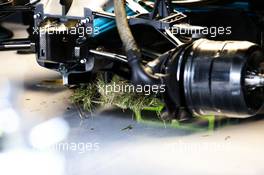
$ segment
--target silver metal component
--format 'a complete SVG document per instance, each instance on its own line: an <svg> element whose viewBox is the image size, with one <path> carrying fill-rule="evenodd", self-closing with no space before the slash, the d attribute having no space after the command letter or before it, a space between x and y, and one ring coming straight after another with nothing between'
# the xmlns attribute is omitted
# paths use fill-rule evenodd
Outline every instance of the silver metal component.
<svg viewBox="0 0 264 175"><path fill-rule="evenodd" d="M46 37L47 39L47 33L43 30L45 30L44 28L40 28L39 43L39 53L40 51L39 58L37 59L42 60L46 60L47 58L47 42Z"/></svg>
<svg viewBox="0 0 264 175"><path fill-rule="evenodd" d="M42 14L38 13L33 16L35 18L33 19L38 19L42 16L40 15Z"/></svg>
<svg viewBox="0 0 264 175"><path fill-rule="evenodd" d="M63 75L67 74L68 71L65 65L64 64L60 64L59 68L59 72L63 74Z"/></svg>
<svg viewBox="0 0 264 175"><path fill-rule="evenodd" d="M75 47L74 50L74 57L76 58L80 58L81 54L80 56L81 53L81 51L80 47Z"/></svg>
<svg viewBox="0 0 264 175"><path fill-rule="evenodd" d="M251 75L246 76L245 81L245 85L251 87L264 87L264 76L263 74L259 74L251 73Z"/></svg>
<svg viewBox="0 0 264 175"><path fill-rule="evenodd" d="M100 51L94 50L90 50L90 53L94 53L93 54L109 58L123 62L127 63L128 61L127 62L127 57L125 56L112 53Z"/></svg>
<svg viewBox="0 0 264 175"><path fill-rule="evenodd" d="M100 11L96 12L98 11L92 13L95 14L93 15L100 17L108 18L111 19L115 19L115 14L107 12L102 11L104 12L98 12Z"/></svg>
<svg viewBox="0 0 264 175"><path fill-rule="evenodd" d="M148 11L144 8L138 3L133 0L126 0L126 3L129 8L136 13L145 14L149 13L149 11Z"/></svg>
<svg viewBox="0 0 264 175"><path fill-rule="evenodd" d="M38 1L40 0L30 0L30 2L25 5L33 5L40 2Z"/></svg>
<svg viewBox="0 0 264 175"><path fill-rule="evenodd" d="M68 82L69 78L68 80L68 74L62 74L63 85L65 86L69 84L69 80Z"/></svg>
<svg viewBox="0 0 264 175"><path fill-rule="evenodd" d="M80 60L81 65L82 64L84 64L88 61L85 59L84 59Z"/></svg>
<svg viewBox="0 0 264 175"><path fill-rule="evenodd" d="M12 45L3 45L4 48L9 49L23 48L31 48L31 44L14 44Z"/></svg>
<svg viewBox="0 0 264 175"><path fill-rule="evenodd" d="M0 50L24 50L24 49L28 50L35 51L35 43L2 43L4 44L0 44Z"/></svg>
<svg viewBox="0 0 264 175"><path fill-rule="evenodd" d="M85 65L85 70L88 72L92 71L95 67L95 61L94 57L90 57L89 59L84 59L86 60Z"/></svg>
<svg viewBox="0 0 264 175"><path fill-rule="evenodd" d="M184 43L180 41L177 37L174 36L172 32L168 29L165 29L165 32L168 36L170 38L175 42L177 46L180 46L184 44Z"/></svg>
<svg viewBox="0 0 264 175"><path fill-rule="evenodd" d="M88 17L84 19L82 19L80 23L85 25L86 24L87 24L91 22L91 19Z"/></svg>

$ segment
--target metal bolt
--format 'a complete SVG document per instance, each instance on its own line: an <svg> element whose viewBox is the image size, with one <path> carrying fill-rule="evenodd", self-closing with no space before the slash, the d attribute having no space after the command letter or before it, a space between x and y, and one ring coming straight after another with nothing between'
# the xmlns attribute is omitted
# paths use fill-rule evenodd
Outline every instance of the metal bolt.
<svg viewBox="0 0 264 175"><path fill-rule="evenodd" d="M88 61L85 59L84 59L80 60L81 65L82 64L84 64Z"/></svg>
<svg viewBox="0 0 264 175"><path fill-rule="evenodd" d="M39 13L37 15L36 13L33 17L35 18L33 19L37 19L41 17L41 14Z"/></svg>
<svg viewBox="0 0 264 175"><path fill-rule="evenodd" d="M67 69L65 65L64 64L60 64L59 68L59 72L64 73L68 72L67 71Z"/></svg>
<svg viewBox="0 0 264 175"><path fill-rule="evenodd" d="M82 20L81 19L81 24L86 24L91 22L89 21L91 21L89 17L86 18Z"/></svg>

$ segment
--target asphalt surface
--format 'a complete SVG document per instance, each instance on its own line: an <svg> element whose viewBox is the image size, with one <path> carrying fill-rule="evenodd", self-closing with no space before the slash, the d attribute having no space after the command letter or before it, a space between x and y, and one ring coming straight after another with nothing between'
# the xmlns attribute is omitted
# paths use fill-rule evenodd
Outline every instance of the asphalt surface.
<svg viewBox="0 0 264 175"><path fill-rule="evenodd" d="M228 125L220 125L213 131L207 131L207 125L200 127L205 131L195 131L188 129L171 127L165 124L142 123L135 121L132 113L109 109L91 115L83 112L68 100L73 92L60 84L60 76L55 72L39 67L35 61L35 55L18 55L12 51L0 52L0 118L5 119L0 121L0 126L6 128L7 133L2 135L2 150L0 154L0 174L49 174L84 175L120 174L124 175L145 174L159 175L163 174L200 175L225 174L229 175L242 174L256 174L260 175L264 174L263 164L264 160L264 121L261 117L256 120L243 121L239 123L233 122ZM16 30L16 36L25 36L22 26L8 25Z"/></svg>

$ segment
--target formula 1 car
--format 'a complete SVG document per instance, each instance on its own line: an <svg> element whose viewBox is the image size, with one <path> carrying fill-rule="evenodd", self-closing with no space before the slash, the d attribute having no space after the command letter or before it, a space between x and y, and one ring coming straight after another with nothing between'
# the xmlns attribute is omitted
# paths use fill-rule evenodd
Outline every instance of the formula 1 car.
<svg viewBox="0 0 264 175"><path fill-rule="evenodd" d="M244 0L239 1L229 0L121 0L109 1L105 0L93 1L69 0L59 1L43 1L25 6L13 7L17 10L34 12L31 37L31 43L14 43L2 42L1 50L33 48L36 52L38 65L57 71L61 73L65 85L93 82L93 77L100 72L118 75L128 80L136 86L151 87L156 94L166 105L166 109L170 118L184 118L194 115L211 115L244 118L253 116L262 113L264 98L264 55L263 51L264 11L260 0ZM12 8L1 8L0 13L9 12L13 10Z"/></svg>

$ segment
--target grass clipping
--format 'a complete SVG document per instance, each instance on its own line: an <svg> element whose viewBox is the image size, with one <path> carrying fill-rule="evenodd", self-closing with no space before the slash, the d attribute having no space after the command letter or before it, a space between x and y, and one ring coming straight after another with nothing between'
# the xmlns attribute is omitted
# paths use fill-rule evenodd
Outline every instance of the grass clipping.
<svg viewBox="0 0 264 175"><path fill-rule="evenodd" d="M106 84L102 77L103 76L98 76L95 82L82 86L76 89L71 99L75 103L82 104L85 110L91 112L98 107L110 107L114 106L126 110L140 111L145 108L162 106L163 104L160 99L156 97L156 95L146 95L143 93L129 92L117 91L119 92L110 91L112 92L106 91L106 88L101 87L114 86L119 86L132 85L128 81L124 80L117 76L114 76L111 82Z"/></svg>

